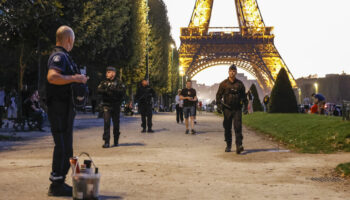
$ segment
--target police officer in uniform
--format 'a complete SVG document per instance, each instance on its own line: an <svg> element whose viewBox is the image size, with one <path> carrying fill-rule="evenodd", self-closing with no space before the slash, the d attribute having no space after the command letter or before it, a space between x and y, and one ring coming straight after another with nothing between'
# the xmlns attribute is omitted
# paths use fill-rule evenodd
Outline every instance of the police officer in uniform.
<svg viewBox="0 0 350 200"><path fill-rule="evenodd" d="M138 102L139 110L139 111L141 115L142 122L141 127L143 128L141 132L144 133L146 132L146 126L148 127L147 132L149 133L153 133L152 126L152 98L156 97L155 91L149 86L149 82L146 80L142 80L141 85L138 89L135 98L136 102Z"/></svg>
<svg viewBox="0 0 350 200"><path fill-rule="evenodd" d="M48 63L48 67L46 91L47 98L48 116L51 126L51 130L55 145L53 153L52 170L50 178L51 183L48 194L50 196L72 196L72 188L65 183L65 179L70 167L69 159L73 156L73 123L75 115L72 96L71 85L74 83L86 83L88 79L85 75L77 74L78 70L76 65L67 53L72 50L75 38L73 30L67 26L60 26L56 33L56 46L49 58Z"/></svg>
<svg viewBox="0 0 350 200"><path fill-rule="evenodd" d="M103 110L104 126L104 132L103 137L104 143L103 148L110 148L110 122L112 118L113 124L114 146L118 146L119 139L120 133L119 129L120 117L120 110L121 104L124 99L125 95L125 86L121 82L116 76L116 68L112 67L107 67L106 74L106 79L101 82L98 87L98 92L102 97L102 102L101 102Z"/></svg>
<svg viewBox="0 0 350 200"><path fill-rule="evenodd" d="M237 69L235 65L231 65L229 68L229 78L220 83L216 96L216 100L219 114L223 111L224 115L224 121L223 123L225 131L225 139L227 146L224 152L231 152L232 142L232 122L234 125L236 140L236 153L239 154L244 150L242 143L243 138L242 131L242 108L244 104L245 114L247 111L247 104L248 104L245 92L245 87L241 80L236 79Z"/></svg>

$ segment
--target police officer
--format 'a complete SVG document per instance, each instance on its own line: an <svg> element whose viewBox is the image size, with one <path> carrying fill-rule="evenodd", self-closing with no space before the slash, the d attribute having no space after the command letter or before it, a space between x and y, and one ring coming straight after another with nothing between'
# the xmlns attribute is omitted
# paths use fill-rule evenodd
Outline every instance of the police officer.
<svg viewBox="0 0 350 200"><path fill-rule="evenodd" d="M48 117L51 125L51 130L55 145L53 153L52 170L50 178L51 183L48 194L50 196L72 196L72 188L65 183L65 179L70 167L69 158L73 156L73 123L75 115L72 96L71 85L73 83L86 83L88 79L85 75L76 74L78 68L70 57L68 53L72 50L75 38L73 30L67 26L60 26L56 33L56 46L49 58L48 63L47 84L46 89L48 113Z"/></svg>
<svg viewBox="0 0 350 200"><path fill-rule="evenodd" d="M112 67L107 67L106 74L106 79L101 82L98 87L98 93L102 95L102 102L101 102L103 110L104 126L104 132L103 137L104 143L103 148L110 148L110 122L112 118L113 124L114 146L118 146L119 139L120 133L119 129L120 117L120 110L121 104L124 99L125 95L125 86L121 82L116 76L116 68Z"/></svg>
<svg viewBox="0 0 350 200"><path fill-rule="evenodd" d="M146 132L146 126L148 127L147 132L149 133L153 133L152 126L152 98L156 97L155 91L149 86L149 82L146 80L142 80L141 85L138 89L135 98L136 102L138 102L139 110L139 111L141 115L142 122L141 127L143 128L141 132L144 133Z"/></svg>
<svg viewBox="0 0 350 200"><path fill-rule="evenodd" d="M236 140L236 153L239 154L244 150L242 143L243 138L242 131L242 108L244 104L245 114L247 111L247 104L248 104L245 92L245 86L241 81L236 78L237 70L236 65L231 65L229 68L229 78L220 83L216 96L216 100L219 114L223 111L224 115L224 121L223 123L225 131L225 139L227 146L224 152L231 152L232 142L232 122L234 125Z"/></svg>

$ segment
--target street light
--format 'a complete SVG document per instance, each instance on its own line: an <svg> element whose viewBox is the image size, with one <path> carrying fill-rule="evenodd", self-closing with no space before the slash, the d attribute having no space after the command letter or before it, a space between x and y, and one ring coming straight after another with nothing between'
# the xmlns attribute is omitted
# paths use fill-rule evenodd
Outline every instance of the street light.
<svg viewBox="0 0 350 200"><path fill-rule="evenodd" d="M314 84L315 90L316 95L318 92L318 83L316 83Z"/></svg>

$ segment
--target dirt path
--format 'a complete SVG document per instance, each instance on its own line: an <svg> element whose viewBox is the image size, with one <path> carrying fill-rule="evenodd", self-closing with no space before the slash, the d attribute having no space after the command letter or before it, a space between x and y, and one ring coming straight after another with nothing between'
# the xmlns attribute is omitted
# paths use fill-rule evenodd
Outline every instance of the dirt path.
<svg viewBox="0 0 350 200"><path fill-rule="evenodd" d="M349 161L350 155L343 153L327 155L321 155L301 154L289 152L276 152L277 144L244 128L244 145L247 150L242 156L234 153L224 153L225 144L223 136L222 119L212 114L203 113L198 118L197 130L199 135L184 135L184 125L175 123L175 114L159 114L154 116L154 128L156 132L152 134L140 134L140 117L121 118L121 146L116 148L102 149L102 120L88 115L80 115L76 121L76 128L74 138L74 149L76 154L85 151L90 153L98 166L102 175L100 190L101 199L219 199L245 199L249 200L294 199L321 200L350 199L350 182L318 182L310 179L323 177L331 172L337 164ZM53 144L50 133L27 133L17 134L25 138L25 141L9 142L0 142L0 199L28 199L69 199L71 198L50 198L46 195L49 184L48 176L51 168L51 159ZM72 183L69 177L68 183Z"/></svg>

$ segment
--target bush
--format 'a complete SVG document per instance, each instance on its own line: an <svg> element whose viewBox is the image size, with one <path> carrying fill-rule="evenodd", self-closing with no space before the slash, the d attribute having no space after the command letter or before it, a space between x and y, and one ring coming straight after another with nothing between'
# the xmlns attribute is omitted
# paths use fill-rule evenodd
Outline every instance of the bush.
<svg viewBox="0 0 350 200"><path fill-rule="evenodd" d="M298 112L297 103L296 97L291 85L289 78L285 69L283 67L278 74L275 84L272 90L270 99L269 108L269 112L272 113L296 113Z"/></svg>
<svg viewBox="0 0 350 200"><path fill-rule="evenodd" d="M255 85L256 84L252 84L250 88L251 93L253 96L254 97L253 102L253 110L254 112L259 111L263 111L263 108L258 94L257 89Z"/></svg>

